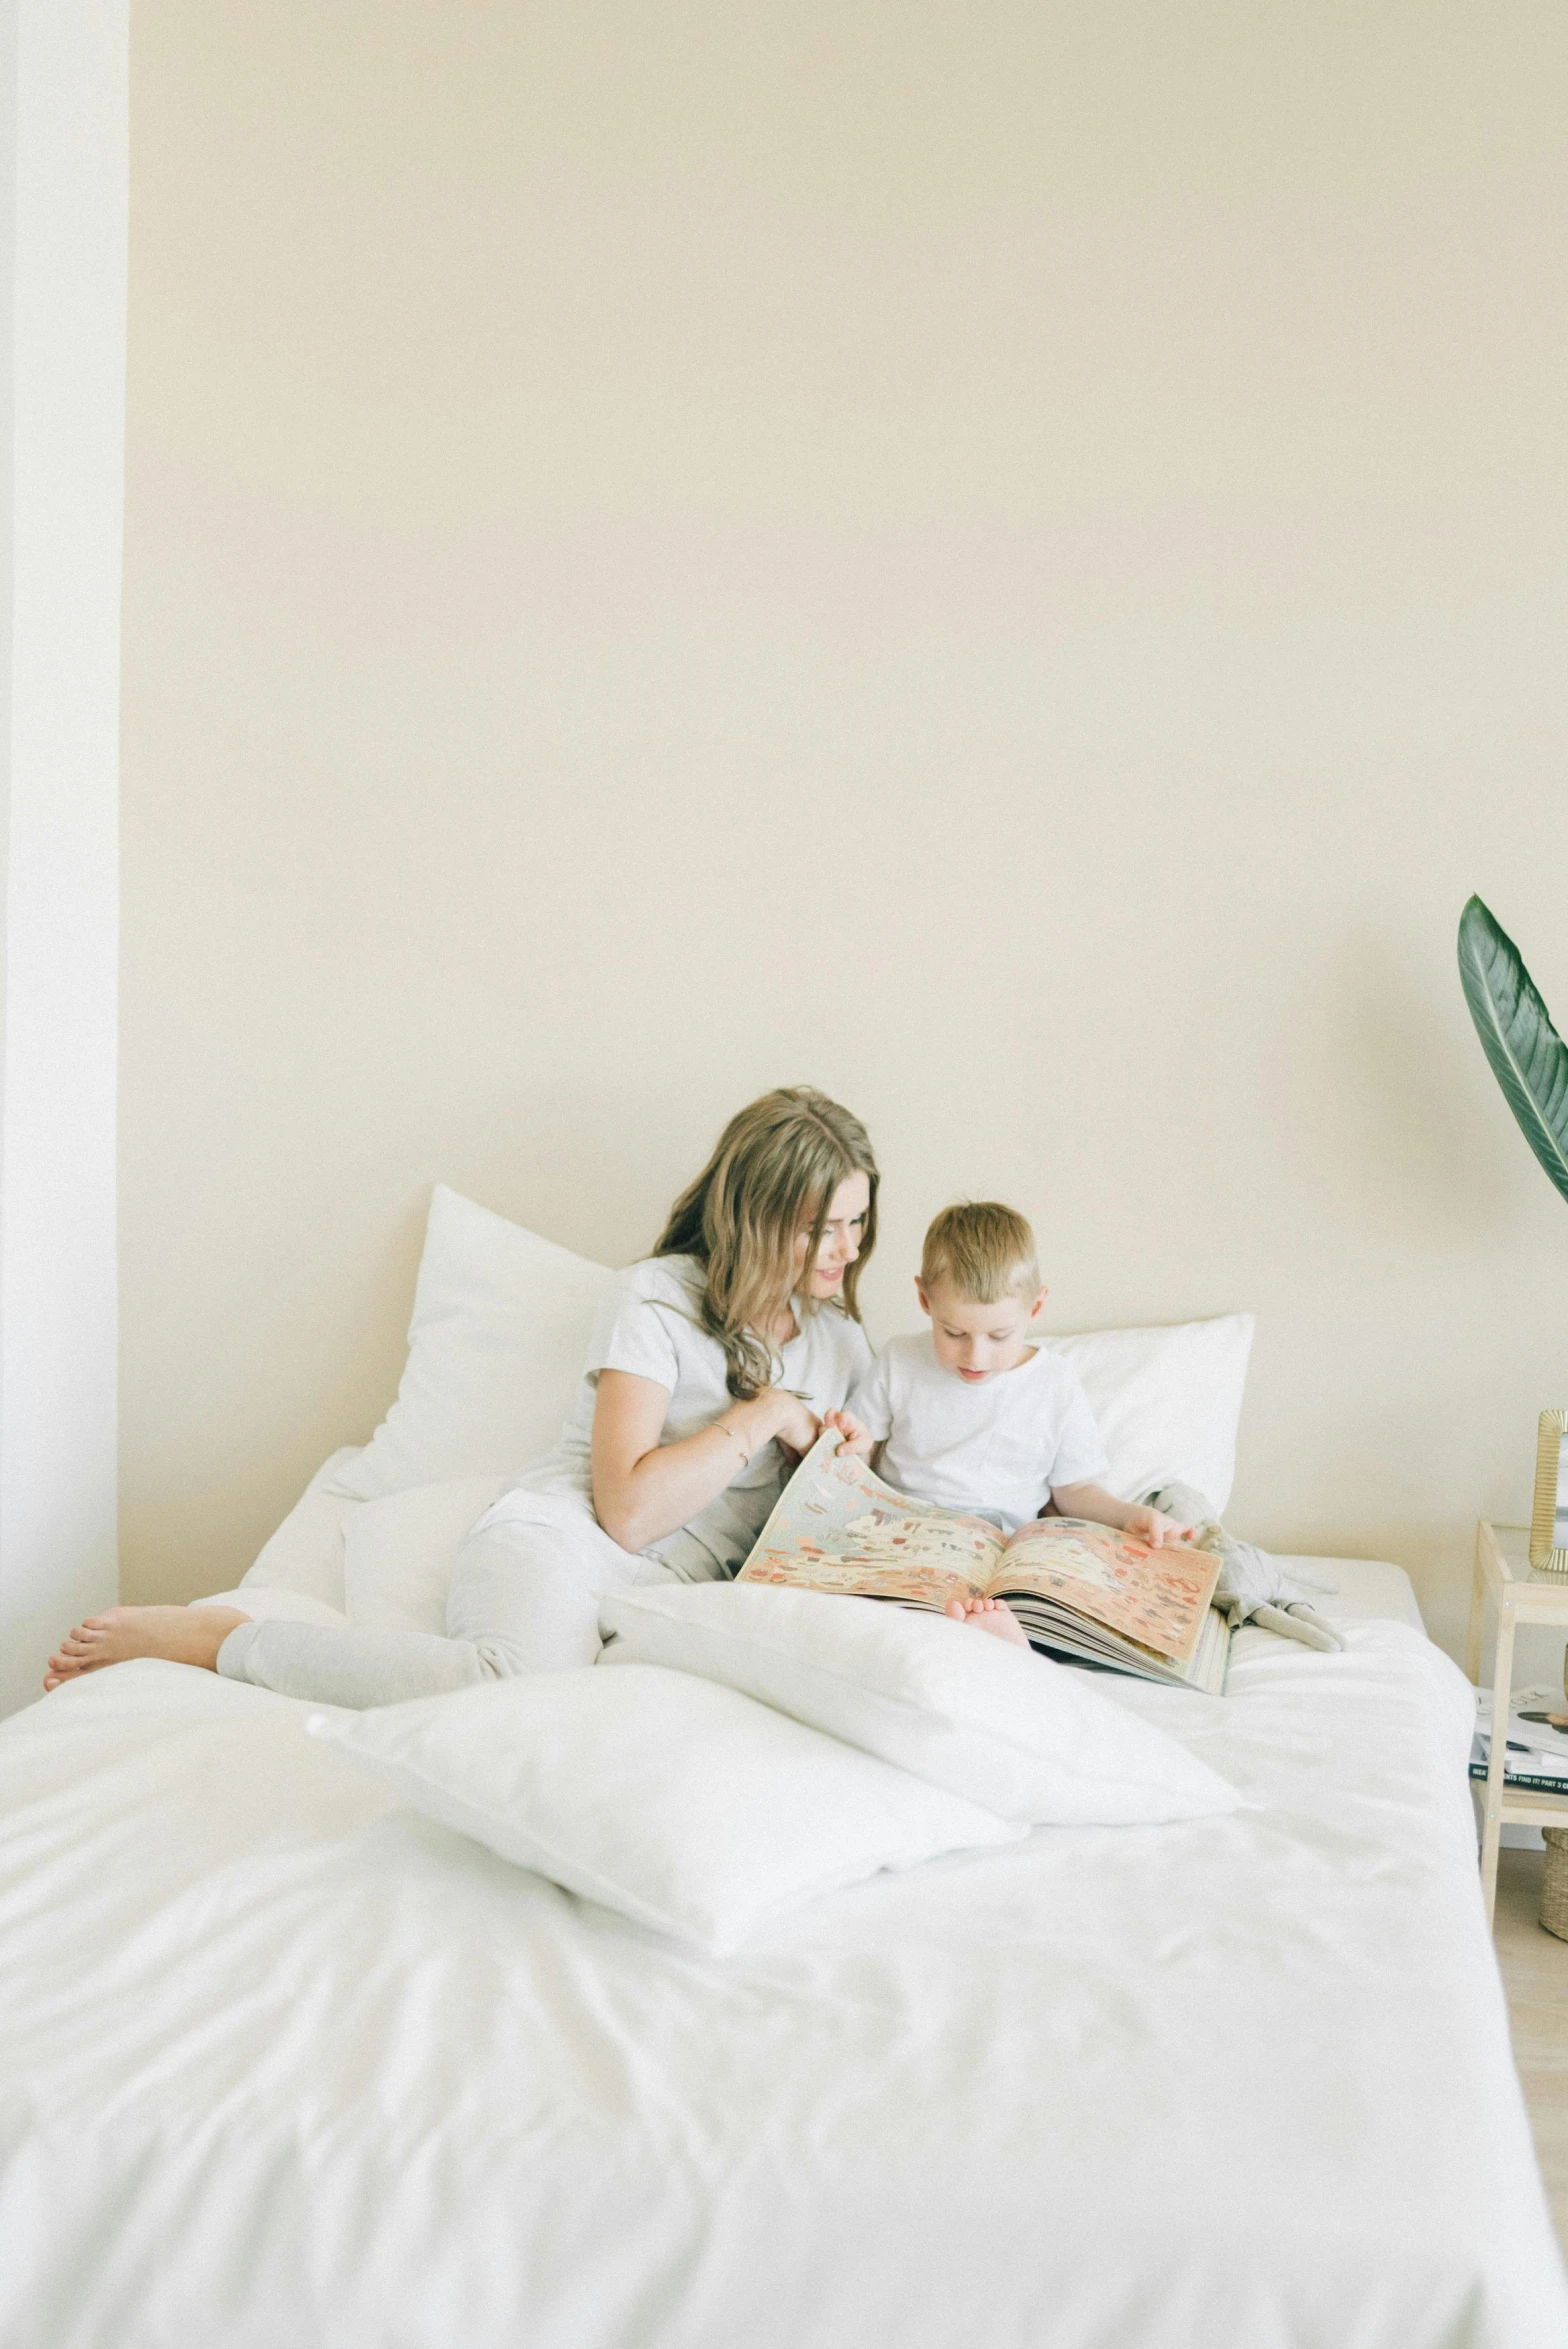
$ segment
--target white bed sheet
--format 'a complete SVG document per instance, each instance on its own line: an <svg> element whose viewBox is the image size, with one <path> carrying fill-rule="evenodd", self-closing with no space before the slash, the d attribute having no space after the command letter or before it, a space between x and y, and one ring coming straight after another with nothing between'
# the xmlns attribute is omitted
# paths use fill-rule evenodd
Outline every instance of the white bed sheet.
<svg viewBox="0 0 1568 2349"><path fill-rule="evenodd" d="M1244 1633L1223 1701L1106 1680L1123 1704L1159 1719L1247 1790L1255 1809L1174 1829L1039 1830L1025 1845L878 1880L805 1909L723 1963L683 1954L404 1810L301 1727L304 1706L158 1662L125 1666L65 1688L0 1729L0 2152L0 2339L8 2349L854 2349L1509 2349L1568 2340L1568 2301L1532 2154L1478 1890L1467 1787L1468 1695L1456 1671L1408 1625L1367 1620L1339 1658Z"/></svg>

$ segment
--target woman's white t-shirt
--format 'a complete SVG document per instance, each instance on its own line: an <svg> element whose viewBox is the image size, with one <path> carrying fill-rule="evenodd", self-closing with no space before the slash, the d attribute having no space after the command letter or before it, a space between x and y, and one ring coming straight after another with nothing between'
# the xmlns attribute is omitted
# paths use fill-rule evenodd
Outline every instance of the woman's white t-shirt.
<svg viewBox="0 0 1568 2349"><path fill-rule="evenodd" d="M605 1369L627 1372L657 1383L671 1395L660 1443L675 1443L711 1425L734 1401L726 1385L727 1364L722 1346L701 1324L702 1267L692 1258L672 1256L640 1261L618 1276L599 1313L579 1390L555 1455L522 1479L522 1489L578 1492L592 1500L591 1441L598 1375ZM749 1554L793 1466L772 1440L755 1452L733 1481L686 1524L647 1551L684 1580L710 1579L735 1572ZM830 1302L808 1314L797 1304L798 1334L776 1351L775 1383L801 1394L817 1415L843 1407L853 1385L871 1366L871 1349L861 1324Z"/></svg>
<svg viewBox="0 0 1568 2349"><path fill-rule="evenodd" d="M1107 1457L1080 1381L1068 1364L1041 1345L1025 1363L972 1387L940 1363L929 1332L894 1338L878 1353L872 1371L853 1393L848 1410L885 1448L877 1472L899 1490L944 1506L996 1516L1008 1533L1040 1513L1055 1486L1098 1480L1108 1471Z"/></svg>

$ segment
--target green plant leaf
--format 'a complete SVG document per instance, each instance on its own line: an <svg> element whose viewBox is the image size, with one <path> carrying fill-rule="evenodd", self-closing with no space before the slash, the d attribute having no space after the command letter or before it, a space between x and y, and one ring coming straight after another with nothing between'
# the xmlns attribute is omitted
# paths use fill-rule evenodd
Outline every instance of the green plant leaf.
<svg viewBox="0 0 1568 2349"><path fill-rule="evenodd" d="M1478 896L1471 896L1460 919L1458 939L1459 968L1465 994L1482 1046L1522 1132L1557 1190L1568 1199L1568 1051L1512 942Z"/></svg>

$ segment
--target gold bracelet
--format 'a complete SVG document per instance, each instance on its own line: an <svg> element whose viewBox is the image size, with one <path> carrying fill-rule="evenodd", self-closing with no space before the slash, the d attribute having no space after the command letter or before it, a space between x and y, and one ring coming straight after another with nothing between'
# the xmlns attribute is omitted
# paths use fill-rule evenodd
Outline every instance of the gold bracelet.
<svg viewBox="0 0 1568 2349"><path fill-rule="evenodd" d="M740 1452L743 1466L748 1466L753 1455L745 1449L742 1438L720 1417L711 1424L713 1428L725 1434Z"/></svg>

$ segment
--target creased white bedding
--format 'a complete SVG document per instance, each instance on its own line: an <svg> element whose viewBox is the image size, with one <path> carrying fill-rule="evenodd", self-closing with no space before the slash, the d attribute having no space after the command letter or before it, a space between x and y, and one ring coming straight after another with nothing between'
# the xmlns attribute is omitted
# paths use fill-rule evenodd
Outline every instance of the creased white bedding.
<svg viewBox="0 0 1568 2349"><path fill-rule="evenodd" d="M1243 1633L1224 1701L1114 1681L1118 1701L1182 1736L1256 1807L1174 1828L1040 1829L1023 1844L877 1880L801 1910L722 1963L682 1953L404 1810L301 1726L305 1708L256 1689L152 1662L73 1683L0 1729L1 2339L8 2349L1016 2349L1513 2349L1568 2340L1568 2299L1537 2178L1479 1898L1465 1776L1469 1697L1453 1667L1405 1624L1368 1621L1338 1657Z"/></svg>

